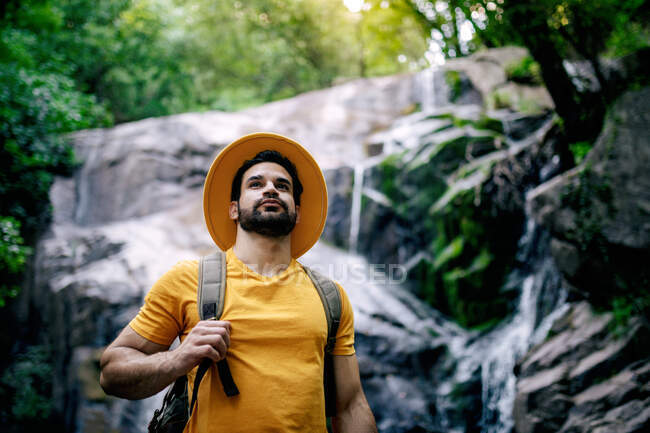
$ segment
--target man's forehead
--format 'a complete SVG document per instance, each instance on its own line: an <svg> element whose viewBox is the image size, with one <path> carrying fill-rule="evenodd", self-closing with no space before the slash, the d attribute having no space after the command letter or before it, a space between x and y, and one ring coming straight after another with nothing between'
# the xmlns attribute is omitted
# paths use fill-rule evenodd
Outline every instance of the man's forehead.
<svg viewBox="0 0 650 433"><path fill-rule="evenodd" d="M285 178L289 181L293 180L285 168L279 164L272 162L261 162L251 167L245 172L243 176L243 180L245 181L253 177L280 177Z"/></svg>

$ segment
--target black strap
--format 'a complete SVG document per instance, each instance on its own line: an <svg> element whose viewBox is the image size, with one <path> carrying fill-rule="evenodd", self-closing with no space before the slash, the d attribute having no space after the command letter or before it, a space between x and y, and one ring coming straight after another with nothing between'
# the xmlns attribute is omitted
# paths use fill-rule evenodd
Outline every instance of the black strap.
<svg viewBox="0 0 650 433"><path fill-rule="evenodd" d="M239 390L234 382L227 360L225 358L216 363L219 376L223 386L225 394L230 398L239 394ZM198 391L201 380L212 365L212 361L208 359L204 359L199 366L195 377L190 406L189 413L191 415L198 396Z"/></svg>
<svg viewBox="0 0 650 433"><path fill-rule="evenodd" d="M232 397L238 395L239 391L234 381L226 358L225 358L216 363L220 379L225 393L228 397Z"/></svg>
<svg viewBox="0 0 650 433"><path fill-rule="evenodd" d="M325 399L325 409L326 417L332 417L337 415L336 407L336 388L333 361L333 355L330 353L326 353L324 361L324 377Z"/></svg>
<svg viewBox="0 0 650 433"><path fill-rule="evenodd" d="M199 386L202 379L207 371L211 365L211 360L205 358L198 367L194 382L191 401L189 411L190 418L193 411L193 409L197 399Z"/></svg>

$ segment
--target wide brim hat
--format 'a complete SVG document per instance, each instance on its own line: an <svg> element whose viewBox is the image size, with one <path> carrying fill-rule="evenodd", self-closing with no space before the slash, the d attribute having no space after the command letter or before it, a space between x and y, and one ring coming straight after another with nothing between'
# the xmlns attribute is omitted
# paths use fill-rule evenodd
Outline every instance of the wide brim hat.
<svg viewBox="0 0 650 433"><path fill-rule="evenodd" d="M279 152L290 160L296 167L299 179L304 189L300 198L300 218L291 234L291 253L293 258L298 258L310 249L318 240L323 230L327 214L327 189L323 173L314 159L308 151L296 142L286 137L276 134L263 132L243 136L226 147L219 153L211 165L204 183L203 200L204 215L209 233L219 248L225 251L234 245L237 231L236 222L229 217L229 205L231 201L231 187L234 176L245 160L251 159L258 153L265 150L274 150Z"/></svg>

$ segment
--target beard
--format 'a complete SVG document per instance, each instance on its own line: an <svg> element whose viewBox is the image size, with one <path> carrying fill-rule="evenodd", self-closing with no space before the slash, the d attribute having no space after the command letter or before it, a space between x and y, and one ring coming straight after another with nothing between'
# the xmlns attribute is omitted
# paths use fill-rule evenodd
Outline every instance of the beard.
<svg viewBox="0 0 650 433"><path fill-rule="evenodd" d="M270 213L263 214L258 209L262 202L265 198L257 201L251 210L245 209L241 209L238 202L238 212L239 216L238 221L244 231L254 232L267 237L282 237L288 235L292 231L296 224L296 212L289 212L288 207L285 203L278 199L275 199L280 202L279 206L283 208L285 212L277 213Z"/></svg>

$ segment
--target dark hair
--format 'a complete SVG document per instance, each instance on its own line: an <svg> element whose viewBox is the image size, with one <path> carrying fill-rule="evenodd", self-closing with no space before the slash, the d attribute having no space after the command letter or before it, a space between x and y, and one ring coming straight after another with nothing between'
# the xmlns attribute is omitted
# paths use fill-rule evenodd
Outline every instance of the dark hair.
<svg viewBox="0 0 650 433"><path fill-rule="evenodd" d="M265 150L255 155L252 159L245 161L235 174L232 184L231 191L231 201L239 201L241 193L241 188L242 178L245 172L254 165L265 162L270 162L278 164L284 168L292 178L293 186L293 196L296 205L300 205L300 199L303 189L302 185L298 177L297 170L294 164L287 158L280 153L274 150Z"/></svg>

